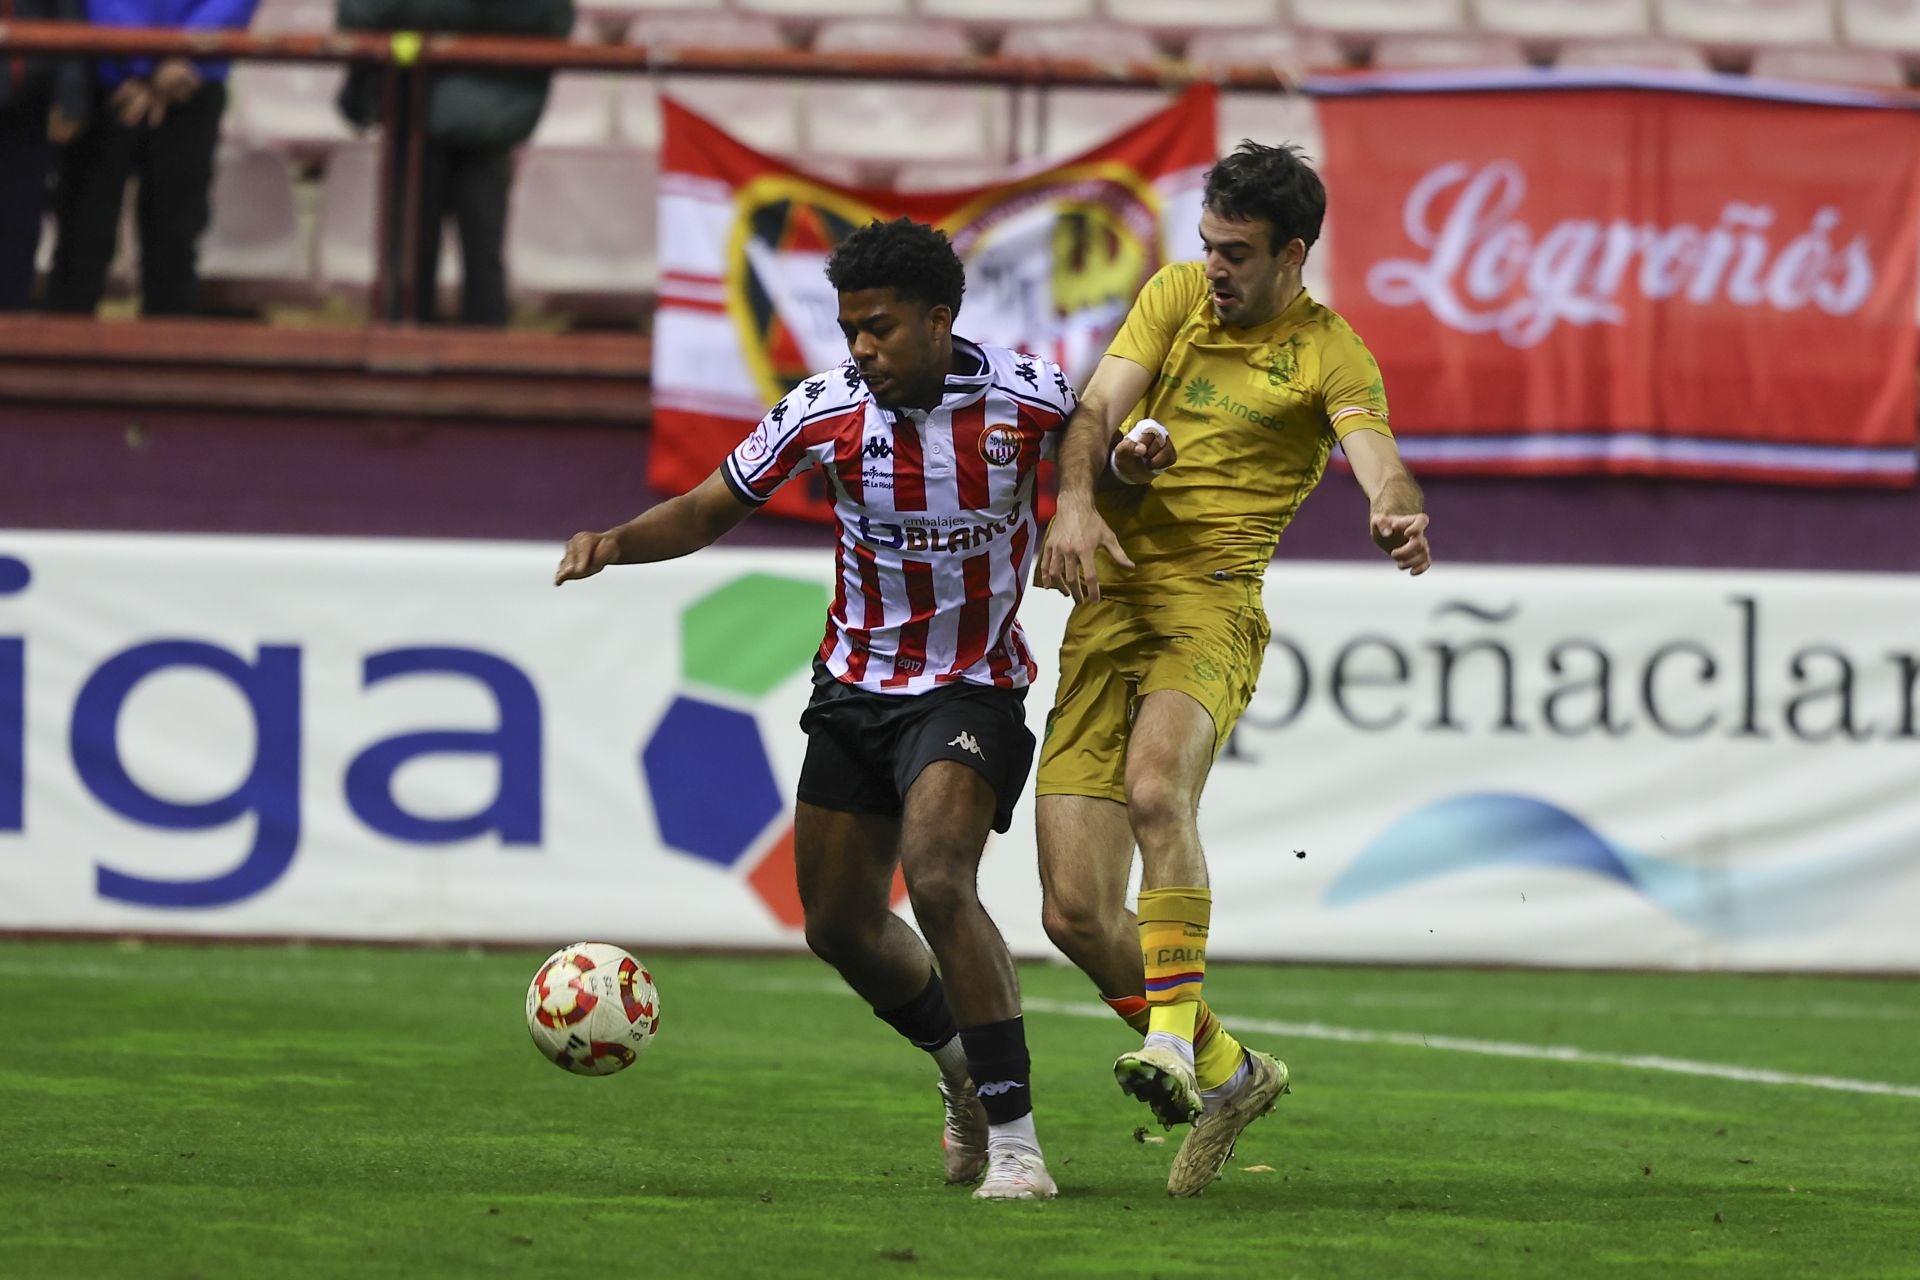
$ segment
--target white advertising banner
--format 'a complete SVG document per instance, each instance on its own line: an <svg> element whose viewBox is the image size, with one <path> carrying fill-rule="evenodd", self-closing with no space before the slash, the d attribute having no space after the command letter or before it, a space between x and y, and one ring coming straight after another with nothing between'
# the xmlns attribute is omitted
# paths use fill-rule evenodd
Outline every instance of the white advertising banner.
<svg viewBox="0 0 1920 1280"><path fill-rule="evenodd" d="M652 947L801 947L792 877L791 797L805 745L796 727L830 591L831 552L721 550L552 588L558 545L0 533L0 930L557 942L594 936ZM1274 567L1266 591L1274 632L1258 694L1211 779L1201 816L1216 893L1210 952L1220 957L1455 963L1920 971L1920 584L1894 577L1442 567L1414 581L1384 565ZM1017 952L1045 955L1029 798L986 857L981 893ZM1025 615L1037 654L1052 655L1066 614L1059 596L1033 594ZM1028 704L1037 731L1053 688L1050 662Z"/></svg>

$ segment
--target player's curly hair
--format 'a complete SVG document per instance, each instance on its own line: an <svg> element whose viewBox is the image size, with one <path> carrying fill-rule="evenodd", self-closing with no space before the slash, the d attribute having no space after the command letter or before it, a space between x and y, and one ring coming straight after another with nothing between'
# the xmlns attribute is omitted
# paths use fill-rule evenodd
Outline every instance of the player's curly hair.
<svg viewBox="0 0 1920 1280"><path fill-rule="evenodd" d="M1206 208L1221 217L1239 221L1262 219L1268 222L1273 232L1272 250L1276 252L1295 237L1311 248L1321 232L1326 206L1325 188L1316 172L1308 165L1300 148L1292 145L1268 146L1244 139L1232 153L1219 161L1207 174L1203 200Z"/></svg>
<svg viewBox="0 0 1920 1280"><path fill-rule="evenodd" d="M875 288L893 288L900 297L930 305L946 305L957 316L966 284L963 265L944 232L902 216L890 222L873 221L851 233L833 250L826 263L826 276L837 292L853 292Z"/></svg>

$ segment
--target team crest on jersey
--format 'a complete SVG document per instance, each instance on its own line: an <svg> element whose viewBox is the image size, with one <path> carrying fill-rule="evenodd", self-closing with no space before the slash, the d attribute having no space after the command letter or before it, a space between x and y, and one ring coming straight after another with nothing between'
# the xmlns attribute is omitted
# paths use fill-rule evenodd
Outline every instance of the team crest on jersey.
<svg viewBox="0 0 1920 1280"><path fill-rule="evenodd" d="M762 421L743 443L740 450L741 458L748 463L757 463L765 460L771 453L771 446L768 437L767 423Z"/></svg>
<svg viewBox="0 0 1920 1280"><path fill-rule="evenodd" d="M979 442L979 450L983 458L992 465L1009 465L1018 457L1020 450L1020 438L1015 430L1005 426L995 426L982 433Z"/></svg>

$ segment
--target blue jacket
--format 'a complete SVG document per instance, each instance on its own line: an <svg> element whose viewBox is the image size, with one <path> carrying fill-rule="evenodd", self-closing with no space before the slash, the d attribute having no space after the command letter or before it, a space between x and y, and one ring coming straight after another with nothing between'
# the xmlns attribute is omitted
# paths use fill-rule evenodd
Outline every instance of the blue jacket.
<svg viewBox="0 0 1920 1280"><path fill-rule="evenodd" d="M189 30L246 29L260 0L85 0L87 19L95 25L185 29ZM128 79L150 75L156 63L150 58L102 59L96 63L96 77L101 84L111 88ZM195 65L204 80L223 81L229 71L229 62L196 60Z"/></svg>

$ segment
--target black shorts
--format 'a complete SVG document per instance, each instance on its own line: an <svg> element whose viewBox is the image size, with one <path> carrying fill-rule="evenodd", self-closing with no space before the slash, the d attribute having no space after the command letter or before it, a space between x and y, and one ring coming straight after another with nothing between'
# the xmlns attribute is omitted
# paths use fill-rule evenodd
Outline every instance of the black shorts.
<svg viewBox="0 0 1920 1280"><path fill-rule="evenodd" d="M1036 740L1025 724L1025 691L958 682L918 694L893 695L870 693L835 679L818 659L813 668L813 695L799 722L809 739L797 789L799 801L834 811L898 815L908 789L927 765L942 759L966 764L985 777L997 797L994 831L1006 833L1030 770Z"/></svg>

